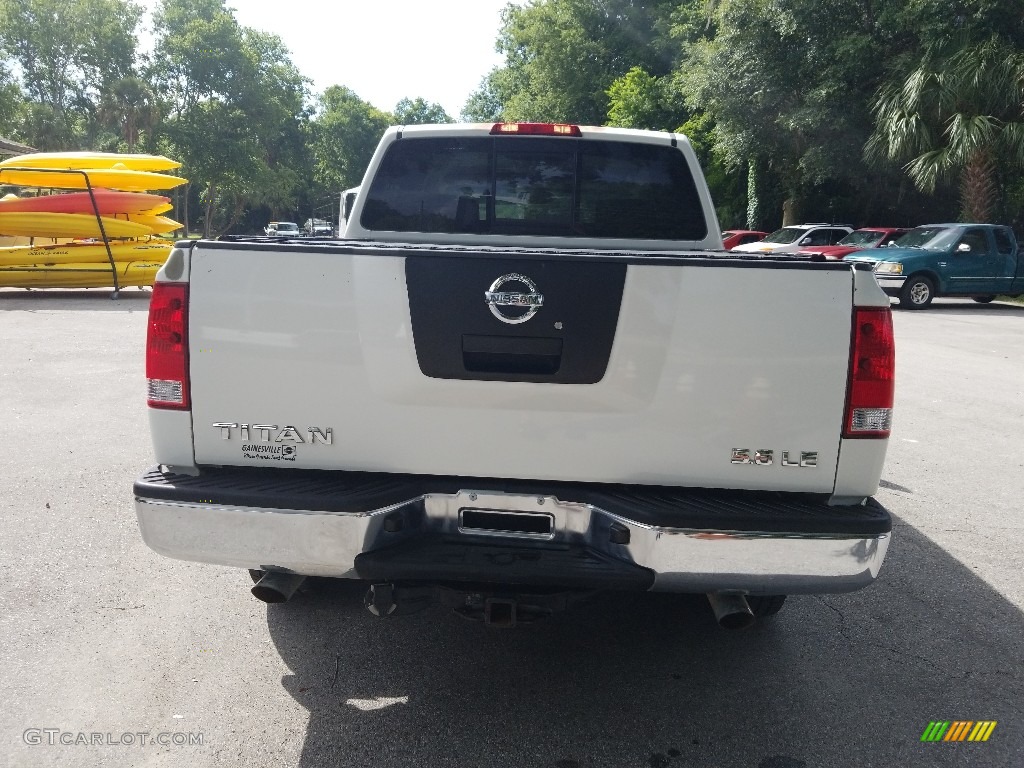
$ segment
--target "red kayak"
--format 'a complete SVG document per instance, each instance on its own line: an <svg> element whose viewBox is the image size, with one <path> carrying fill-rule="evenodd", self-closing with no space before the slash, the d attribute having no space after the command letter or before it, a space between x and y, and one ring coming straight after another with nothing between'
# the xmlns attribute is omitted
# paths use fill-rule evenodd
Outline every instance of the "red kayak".
<svg viewBox="0 0 1024 768"><path fill-rule="evenodd" d="M96 212L88 191L33 197L0 199L0 212L22 212L69 213L86 214ZM170 202L168 197L147 193L118 191L106 189L93 189L98 212L102 215L140 213Z"/></svg>

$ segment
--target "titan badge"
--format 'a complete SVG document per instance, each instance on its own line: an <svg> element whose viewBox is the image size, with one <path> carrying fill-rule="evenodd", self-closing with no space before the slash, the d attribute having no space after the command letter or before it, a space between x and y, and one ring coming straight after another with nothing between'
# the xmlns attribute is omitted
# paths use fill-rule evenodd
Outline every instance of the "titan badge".
<svg viewBox="0 0 1024 768"><path fill-rule="evenodd" d="M290 425L279 427L278 425L223 422L212 423L213 428L220 429L223 440L233 440L236 436L246 442L283 443L304 444L302 443L333 445L333 428L329 427L323 429L316 427L309 427L304 430ZM308 433L308 438L303 438L302 431Z"/></svg>
<svg viewBox="0 0 1024 768"><path fill-rule="evenodd" d="M486 302L492 314L501 321L508 324L519 324L530 320L544 304L544 295L538 292L535 284L529 277L516 273L510 273L497 278L485 293ZM517 282L525 286L528 292L504 292L500 290L505 284ZM502 312L498 307L507 307L526 308L525 314L517 315L508 315Z"/></svg>

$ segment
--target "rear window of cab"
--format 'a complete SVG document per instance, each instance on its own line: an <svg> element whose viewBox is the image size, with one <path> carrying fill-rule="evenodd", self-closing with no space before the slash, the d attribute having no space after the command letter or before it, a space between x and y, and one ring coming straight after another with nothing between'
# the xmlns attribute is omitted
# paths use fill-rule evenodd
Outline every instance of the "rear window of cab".
<svg viewBox="0 0 1024 768"><path fill-rule="evenodd" d="M682 152L670 146L563 138L509 137L474 137L466 138L406 138L391 144L368 190L360 221L364 229L375 231L464 233L629 239L702 240L708 232L696 186Z"/></svg>

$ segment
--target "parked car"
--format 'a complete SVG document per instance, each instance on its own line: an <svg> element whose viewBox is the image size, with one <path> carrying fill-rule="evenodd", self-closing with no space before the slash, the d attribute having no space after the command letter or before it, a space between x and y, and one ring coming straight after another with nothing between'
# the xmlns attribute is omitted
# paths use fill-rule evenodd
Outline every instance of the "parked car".
<svg viewBox="0 0 1024 768"><path fill-rule="evenodd" d="M730 250L740 245L760 241L770 233L761 231L745 230L727 230L722 232L723 246L724 250Z"/></svg>
<svg viewBox="0 0 1024 768"><path fill-rule="evenodd" d="M1024 268L1013 231L1009 227L996 225L948 223L921 226L911 230L897 241L894 247L867 249L847 257L844 261L859 261L872 263L877 282L885 293L898 298L902 307L910 309L925 309L936 296L965 296L981 303L989 303L997 295L1024 295Z"/></svg>
<svg viewBox="0 0 1024 768"><path fill-rule="evenodd" d="M332 236L334 232L333 226L325 220L317 218L312 218L306 220L303 226L303 234L314 237Z"/></svg>
<svg viewBox="0 0 1024 768"><path fill-rule="evenodd" d="M908 228L861 228L849 234L834 245L810 246L799 249L797 253L801 255L813 255L822 256L828 259L839 260L856 251L868 248L884 247L894 245L897 240L908 232Z"/></svg>
<svg viewBox="0 0 1024 768"><path fill-rule="evenodd" d="M265 229L265 234L269 236L292 237L300 236L298 224L294 222L285 222L271 221Z"/></svg>
<svg viewBox="0 0 1024 768"><path fill-rule="evenodd" d="M762 240L732 248L732 252L761 253L793 253L807 246L816 246L833 245L853 231L850 226L821 223L810 223L784 227L770 234Z"/></svg>

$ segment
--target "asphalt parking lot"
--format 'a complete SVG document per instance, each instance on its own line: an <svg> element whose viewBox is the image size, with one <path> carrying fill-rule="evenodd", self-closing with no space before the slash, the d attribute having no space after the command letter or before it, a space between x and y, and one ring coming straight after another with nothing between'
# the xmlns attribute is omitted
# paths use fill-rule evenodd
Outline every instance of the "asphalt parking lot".
<svg viewBox="0 0 1024 768"><path fill-rule="evenodd" d="M0 401L2 405L0 637L0 764L11 766L542 766L547 768L729 766L796 768L816 766L1012 766L1024 755L1024 462L1024 306L940 299L926 312L894 311L898 348L897 416L879 498L897 517L893 543L879 582L860 593L821 597L792 597L777 618L736 634L717 628L703 599L663 595L617 596L536 625L503 632L463 621L438 609L394 620L378 620L361 607L361 592L350 585L319 583L285 605L265 606L248 595L248 575L237 570L168 560L148 550L138 536L130 484L151 459L143 395L143 349L148 293L131 289L112 302L106 292L0 290L0 295ZM922 731L933 720L998 721L986 743L921 743Z"/></svg>

